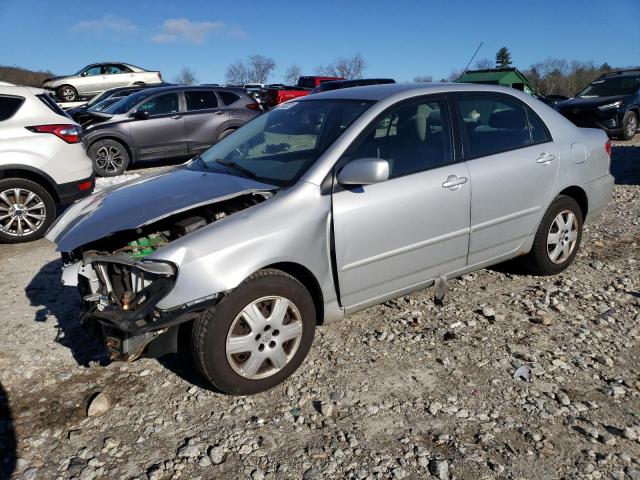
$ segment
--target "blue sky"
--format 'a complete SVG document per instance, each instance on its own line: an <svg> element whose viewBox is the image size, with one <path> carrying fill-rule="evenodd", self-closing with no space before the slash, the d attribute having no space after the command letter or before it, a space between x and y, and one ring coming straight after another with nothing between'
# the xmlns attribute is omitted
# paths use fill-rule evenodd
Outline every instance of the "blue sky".
<svg viewBox="0 0 640 480"><path fill-rule="evenodd" d="M286 67L297 63L305 74L312 74L317 65L329 63L337 57L361 53L368 64L367 76L393 77L400 81L409 81L418 75L431 75L436 79L448 76L453 69L462 69L481 40L485 43L477 58L492 57L503 44L511 50L515 66L522 68L551 57L624 65L640 64L640 0L547 0L499 1L427 0L417 1L303 0L298 2L273 0L163 2L159 0L91 0L55 2L28 0L0 0L0 64L48 70L58 74L72 73L88 63L106 60L118 60L161 71L166 80L171 82L182 67L191 67L200 82L223 82L227 64L255 53L273 57L278 67L269 81L281 81Z"/></svg>

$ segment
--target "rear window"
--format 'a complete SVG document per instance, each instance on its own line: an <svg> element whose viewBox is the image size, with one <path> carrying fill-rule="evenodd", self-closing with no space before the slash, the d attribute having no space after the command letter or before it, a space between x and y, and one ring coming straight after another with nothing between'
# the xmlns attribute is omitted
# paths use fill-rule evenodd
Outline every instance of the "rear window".
<svg viewBox="0 0 640 480"><path fill-rule="evenodd" d="M19 109L24 102L24 98L16 96L8 96L0 95L0 121L6 120L12 117Z"/></svg>
<svg viewBox="0 0 640 480"><path fill-rule="evenodd" d="M41 95L36 95L39 99L42 102L52 111L57 114L70 118L64 110L47 94L39 94Z"/></svg>
<svg viewBox="0 0 640 480"><path fill-rule="evenodd" d="M210 109L218 107L218 102L214 91L186 91L185 94L187 109L189 111Z"/></svg>
<svg viewBox="0 0 640 480"><path fill-rule="evenodd" d="M223 91L219 91L218 94L225 105L230 105L240 99L240 96L234 93L230 92Z"/></svg>
<svg viewBox="0 0 640 480"><path fill-rule="evenodd" d="M299 81L298 82L298 86L304 88L313 88L316 86L314 77L300 77Z"/></svg>

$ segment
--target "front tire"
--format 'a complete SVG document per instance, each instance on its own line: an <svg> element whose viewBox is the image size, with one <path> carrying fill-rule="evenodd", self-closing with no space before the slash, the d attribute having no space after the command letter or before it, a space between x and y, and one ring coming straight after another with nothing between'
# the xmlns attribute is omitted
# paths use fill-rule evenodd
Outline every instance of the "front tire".
<svg viewBox="0 0 640 480"><path fill-rule="evenodd" d="M109 139L97 141L90 146L89 151L89 156L92 161L95 174L102 177L110 177L120 175L125 171L128 166L130 161L129 154L125 146L119 142Z"/></svg>
<svg viewBox="0 0 640 480"><path fill-rule="evenodd" d="M210 383L223 392L238 395L253 394L267 390L277 385L294 373L309 352L314 336L316 324L316 314L313 300L305 287L293 277L279 270L265 269L250 276L242 284L222 298L219 303L202 314L194 323L192 334L192 351L195 362L201 372Z"/></svg>
<svg viewBox="0 0 640 480"><path fill-rule="evenodd" d="M535 275L552 275L562 272L572 263L580 247L583 225L582 211L576 200L568 196L560 195L552 202L544 216L537 230L532 249L527 256L525 265L529 271Z"/></svg>
<svg viewBox="0 0 640 480"><path fill-rule="evenodd" d="M63 85L58 88L57 93L58 98L62 101L69 102L75 101L78 97L78 93L76 89L70 85Z"/></svg>
<svg viewBox="0 0 640 480"><path fill-rule="evenodd" d="M627 111L623 117L621 138L624 140L631 140L635 136L638 126L638 117L636 113L632 111Z"/></svg>
<svg viewBox="0 0 640 480"><path fill-rule="evenodd" d="M56 217L56 212L54 200L47 190L38 184L30 180L14 178L0 180L0 243L19 243L32 241L42 237Z"/></svg>

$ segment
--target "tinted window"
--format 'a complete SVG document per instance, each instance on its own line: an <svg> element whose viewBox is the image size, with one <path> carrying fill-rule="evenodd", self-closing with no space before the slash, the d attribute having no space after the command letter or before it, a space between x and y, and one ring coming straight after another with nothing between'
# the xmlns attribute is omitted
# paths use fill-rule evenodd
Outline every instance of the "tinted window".
<svg viewBox="0 0 640 480"><path fill-rule="evenodd" d="M24 98L20 97L10 96L0 96L0 121L6 120L12 117L18 110L24 101Z"/></svg>
<svg viewBox="0 0 640 480"><path fill-rule="evenodd" d="M467 96L458 99L458 105L466 132L469 150L468 155L474 157L488 155L521 147L530 144L530 136L526 113L523 105L519 102L501 97L484 95L479 97Z"/></svg>
<svg viewBox="0 0 640 480"><path fill-rule="evenodd" d="M187 109L189 111L216 108L218 107L218 102L214 91L186 91L185 94Z"/></svg>
<svg viewBox="0 0 640 480"><path fill-rule="evenodd" d="M315 87L315 79L310 77L300 77L297 85L303 88L311 88L311 89Z"/></svg>
<svg viewBox="0 0 640 480"><path fill-rule="evenodd" d="M624 95L628 95L637 93L640 86L640 77L623 76L621 77L611 77L603 79L599 79L593 82L577 95L581 97L598 97Z"/></svg>
<svg viewBox="0 0 640 480"><path fill-rule="evenodd" d="M527 108L527 112L531 131L531 139L534 144L539 143L543 143L551 140L547 129L538 115L529 108Z"/></svg>
<svg viewBox="0 0 640 480"><path fill-rule="evenodd" d="M137 109L140 111L148 111L151 116L167 114L178 112L179 108L178 93L168 93L166 94L160 95L153 98L146 102Z"/></svg>
<svg viewBox="0 0 640 480"><path fill-rule="evenodd" d="M370 157L385 159L389 162L391 178L439 167L451 162L451 139L446 107L443 101L422 101L403 105L391 110L382 118L375 121L365 138L349 155L351 159Z"/></svg>
<svg viewBox="0 0 640 480"><path fill-rule="evenodd" d="M240 96L234 93L230 92L223 91L219 91L218 94L225 105L229 105L235 102L240 99Z"/></svg>

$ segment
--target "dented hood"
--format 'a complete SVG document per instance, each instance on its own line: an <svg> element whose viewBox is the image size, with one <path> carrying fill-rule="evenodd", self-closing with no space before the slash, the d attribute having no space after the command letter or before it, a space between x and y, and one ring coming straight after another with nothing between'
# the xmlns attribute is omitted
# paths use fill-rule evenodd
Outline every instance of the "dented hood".
<svg viewBox="0 0 640 480"><path fill-rule="evenodd" d="M64 212L48 231L46 238L57 244L57 251L68 252L78 247L116 232L140 227L178 212L252 192L272 190L277 187L250 179L222 173L205 171L191 170L184 167L179 167L171 171L142 177L105 189L77 202Z"/></svg>

